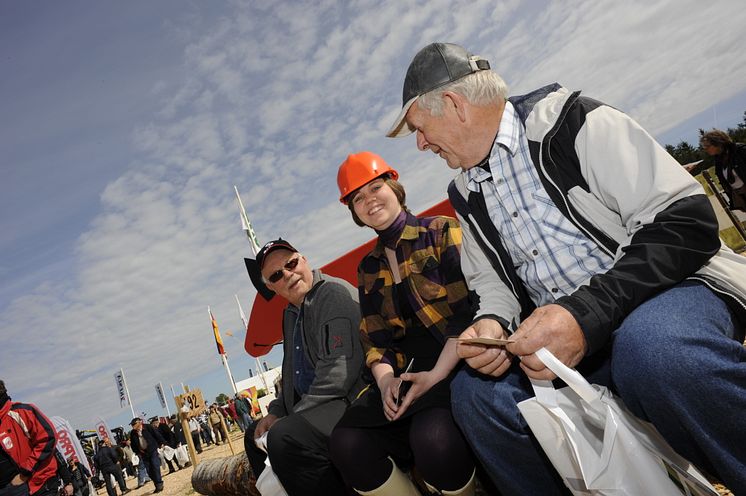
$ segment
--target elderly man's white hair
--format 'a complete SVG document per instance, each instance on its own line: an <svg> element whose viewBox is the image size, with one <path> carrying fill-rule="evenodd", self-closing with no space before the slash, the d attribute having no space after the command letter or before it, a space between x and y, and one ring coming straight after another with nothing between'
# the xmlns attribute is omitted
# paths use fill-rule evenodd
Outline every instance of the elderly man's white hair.
<svg viewBox="0 0 746 496"><path fill-rule="evenodd" d="M439 116L443 114L443 93L450 91L464 96L470 104L477 106L485 106L491 104L500 104L507 99L508 88L506 83L498 74L491 70L486 70L473 73L418 97L417 103L421 109L428 110L432 116Z"/></svg>

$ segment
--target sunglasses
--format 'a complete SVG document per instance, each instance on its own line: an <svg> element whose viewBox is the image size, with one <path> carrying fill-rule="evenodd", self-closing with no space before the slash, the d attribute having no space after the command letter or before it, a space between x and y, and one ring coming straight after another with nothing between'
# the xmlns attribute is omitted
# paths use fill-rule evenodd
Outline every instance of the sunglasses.
<svg viewBox="0 0 746 496"><path fill-rule="evenodd" d="M291 272L296 268L299 262L300 256L296 256L286 262L282 268L274 272L267 277L268 281L272 283L276 283L282 279L285 271Z"/></svg>

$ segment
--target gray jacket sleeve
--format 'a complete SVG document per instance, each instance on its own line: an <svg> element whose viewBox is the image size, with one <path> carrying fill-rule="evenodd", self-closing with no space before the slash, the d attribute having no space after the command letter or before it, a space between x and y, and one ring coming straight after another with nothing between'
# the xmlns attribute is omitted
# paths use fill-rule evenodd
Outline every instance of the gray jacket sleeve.
<svg viewBox="0 0 746 496"><path fill-rule="evenodd" d="M295 413L304 412L334 400L341 400L346 403L350 391L359 379L363 363L363 354L359 336L360 314L359 305L349 290L340 284L332 281L327 281L318 288L313 300L305 310L304 327L305 342L309 356L314 366L315 378L310 387L308 392L293 408Z"/></svg>

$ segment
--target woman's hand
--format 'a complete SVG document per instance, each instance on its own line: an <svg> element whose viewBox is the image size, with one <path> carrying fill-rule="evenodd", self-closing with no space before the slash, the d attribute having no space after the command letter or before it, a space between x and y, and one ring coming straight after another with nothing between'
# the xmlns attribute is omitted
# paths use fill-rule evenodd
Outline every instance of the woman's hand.
<svg viewBox="0 0 746 496"><path fill-rule="evenodd" d="M406 412L410 405L432 388L436 384L445 378L434 369L430 371L414 373L405 373L400 376L400 382L410 382L411 386L399 405L393 420L397 420Z"/></svg>
<svg viewBox="0 0 746 496"><path fill-rule="evenodd" d="M394 420L395 417L399 408L396 403L399 389L401 382L399 378L394 377L393 372L389 372L379 378L377 382L381 395L383 406L383 411L387 420Z"/></svg>

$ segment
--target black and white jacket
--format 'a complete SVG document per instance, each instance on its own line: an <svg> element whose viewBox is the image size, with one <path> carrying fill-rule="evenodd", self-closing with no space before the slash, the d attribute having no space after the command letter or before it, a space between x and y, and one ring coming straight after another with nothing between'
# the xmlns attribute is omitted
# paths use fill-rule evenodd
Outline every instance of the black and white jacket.
<svg viewBox="0 0 746 496"><path fill-rule="evenodd" d="M570 91L555 83L525 95L509 98L525 128L532 160L544 187L559 210L603 251L614 258L614 266L606 272L596 274L569 295L555 301L573 314L584 332L590 354L604 346L613 331L632 310L657 293L688 278L702 281L723 298L740 317L741 322L746 322L746 258L735 254L720 242L716 216L702 188L640 125L623 113L603 103ZM534 308L494 225L489 218L483 194L468 191L466 174L462 171L449 186L449 198L457 213L463 229L462 268L468 286L480 296L476 318L494 317L509 331L513 330Z"/></svg>

